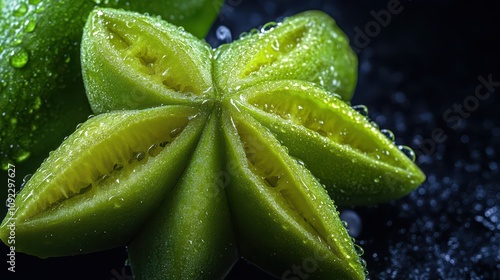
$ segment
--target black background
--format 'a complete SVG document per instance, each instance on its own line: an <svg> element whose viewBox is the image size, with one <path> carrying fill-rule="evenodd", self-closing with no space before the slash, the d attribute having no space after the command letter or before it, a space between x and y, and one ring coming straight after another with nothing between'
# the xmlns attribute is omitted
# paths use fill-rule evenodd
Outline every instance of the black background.
<svg viewBox="0 0 500 280"><path fill-rule="evenodd" d="M368 106L371 118L383 128L388 128L396 134L396 143L413 147L418 154L417 163L429 177L422 186L405 198L386 204L369 207L349 208L361 218L362 229L356 240L364 249L370 279L500 279L500 148L499 97L500 85L499 56L499 9L490 1L431 1L400 1L401 13L391 15L390 21L384 26L377 24L373 14L387 9L388 1L279 1L228 0L206 40L215 47L230 38L217 38L217 28L222 25L230 29L232 39L236 39L240 33L298 12L311 9L323 10L333 17L351 40L352 46L359 49L359 78L352 104L364 104ZM124 248L80 256L42 260L17 253L15 278L28 279L35 277L57 279L131 279L129 268L125 266L126 256ZM274 279L243 261L239 261L226 279ZM484 86L480 91L483 101L475 97L476 89L481 83L479 77L499 82L489 93ZM364 30L368 26L372 27L368 42L362 42L356 30ZM3 262L1 273L6 273L7 264ZM6 247L2 245L0 252L5 257ZM462 105L462 113L457 110Z"/></svg>

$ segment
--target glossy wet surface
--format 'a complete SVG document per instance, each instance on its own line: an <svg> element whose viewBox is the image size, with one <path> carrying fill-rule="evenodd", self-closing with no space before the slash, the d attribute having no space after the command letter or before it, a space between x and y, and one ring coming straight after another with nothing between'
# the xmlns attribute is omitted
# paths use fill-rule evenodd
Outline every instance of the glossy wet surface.
<svg viewBox="0 0 500 280"><path fill-rule="evenodd" d="M227 1L207 40L214 46L238 37L240 33L282 16L310 9L320 9L330 14L349 37L359 56L359 79L352 105L363 104L369 108L369 116L383 128L392 130L396 137L396 143L414 148L417 154L417 162L428 178L421 187L405 198L383 205L342 209L340 216L349 222L351 233L362 247L371 279L500 279L500 126L497 109L499 103L500 73L494 66L499 65L498 44L492 42L498 35L494 17L498 10L480 1L469 4L454 4L450 1L439 1L431 6L411 1L372 1L369 5L362 1L259 1L233 0ZM127 257L124 248L81 256L44 260L20 254L16 255L16 277L34 271L42 275L58 275L55 279L132 279L129 267L123 267ZM275 279L241 260L226 279ZM301 279L312 278L314 271L303 270L293 277Z"/></svg>

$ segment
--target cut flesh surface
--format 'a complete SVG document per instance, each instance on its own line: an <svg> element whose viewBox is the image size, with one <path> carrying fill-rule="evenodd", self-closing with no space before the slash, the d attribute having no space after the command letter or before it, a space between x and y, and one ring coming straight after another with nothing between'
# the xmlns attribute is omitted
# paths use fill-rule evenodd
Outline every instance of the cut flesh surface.
<svg viewBox="0 0 500 280"><path fill-rule="evenodd" d="M118 181L123 180L135 173L139 173L141 167L161 153L166 152L170 146L185 128L196 113L192 108L186 107L166 110L162 108L154 110L149 110L149 114L142 112L112 113L95 117L86 123L66 140L60 148L54 152L29 181L27 188L36 188L38 192L32 192L21 198L29 204L19 214L21 219L27 219L66 200L83 195L91 197L96 193L104 191ZM93 138L82 140L83 135L93 135ZM115 119L110 123L105 119ZM53 170L59 170L55 174Z"/></svg>

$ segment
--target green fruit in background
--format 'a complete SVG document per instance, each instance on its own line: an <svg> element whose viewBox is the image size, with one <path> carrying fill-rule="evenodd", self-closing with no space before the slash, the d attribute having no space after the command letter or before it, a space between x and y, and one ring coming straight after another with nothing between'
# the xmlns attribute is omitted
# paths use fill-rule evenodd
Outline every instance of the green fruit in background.
<svg viewBox="0 0 500 280"><path fill-rule="evenodd" d="M49 151L57 147L64 137L73 131L77 123L84 121L91 112L85 95L80 72L79 46L84 24L90 11L96 6L107 6L159 15L164 19L182 26L199 37L204 37L222 4L222 0L208 1L193 1L161 0L149 1L131 0L127 1L117 0L96 1L84 0L63 0L59 1L41 0L0 0L1 15L0 20L0 111L2 115L0 126L0 161L2 169L6 170L9 163L16 164L19 170L18 179L22 178L21 173L32 173ZM21 166L20 163L26 162L29 157L30 162Z"/></svg>

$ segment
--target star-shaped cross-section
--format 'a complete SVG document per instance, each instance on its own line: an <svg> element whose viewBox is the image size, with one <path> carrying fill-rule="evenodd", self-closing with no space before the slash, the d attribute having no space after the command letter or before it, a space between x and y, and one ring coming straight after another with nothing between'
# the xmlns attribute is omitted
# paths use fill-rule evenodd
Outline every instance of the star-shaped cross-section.
<svg viewBox="0 0 500 280"><path fill-rule="evenodd" d="M72 255L127 245L135 279L221 279L240 255L273 275L288 279L365 279L365 268L353 242L339 217L334 201L342 205L358 205L387 201L407 194L422 182L425 176L404 152L407 148L396 145L364 116L348 104L355 86L357 62L346 38L330 17L318 11L306 12L250 32L234 42L215 49L179 28L159 19L130 12L108 9L97 9L91 13L82 38L82 71L90 103L96 115L81 125L43 163L16 198L17 212L7 214L0 230L1 239L7 243L11 224L16 228L16 250L42 257Z"/></svg>

